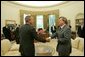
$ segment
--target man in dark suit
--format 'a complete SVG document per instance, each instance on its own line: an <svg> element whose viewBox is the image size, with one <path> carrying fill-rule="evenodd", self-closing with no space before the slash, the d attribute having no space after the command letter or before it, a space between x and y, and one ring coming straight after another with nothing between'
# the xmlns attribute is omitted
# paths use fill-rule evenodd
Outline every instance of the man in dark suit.
<svg viewBox="0 0 85 57"><path fill-rule="evenodd" d="M33 17L31 16L26 16L25 20L26 24L21 26L19 31L20 39L20 46L19 51L20 51L22 56L34 56L35 54L34 40L34 39L39 41L44 42L48 41L48 39L38 38L35 28L32 26L33 22Z"/></svg>
<svg viewBox="0 0 85 57"><path fill-rule="evenodd" d="M10 30L7 25L3 27L3 33L6 39L9 39L11 42L11 37Z"/></svg>
<svg viewBox="0 0 85 57"><path fill-rule="evenodd" d="M14 32L15 36L16 43L19 44L19 38L20 40L19 35L19 26L16 25L18 24L16 24Z"/></svg>
<svg viewBox="0 0 85 57"><path fill-rule="evenodd" d="M78 25L78 31L77 32L78 36L84 38L84 25L83 21L79 27Z"/></svg>
<svg viewBox="0 0 85 57"><path fill-rule="evenodd" d="M56 27L57 26L53 25L52 24L51 29L52 34L54 34L56 31Z"/></svg>
<svg viewBox="0 0 85 57"><path fill-rule="evenodd" d="M7 26L4 26L3 29L3 33L6 39L7 37L8 39L7 34Z"/></svg>
<svg viewBox="0 0 85 57"><path fill-rule="evenodd" d="M57 37L58 41L58 43L57 48L56 48L59 55L60 56L69 56L71 52L71 30L69 26L67 24L67 19L64 17L60 17L58 23L59 21L58 26L59 24L59 28L58 28L56 33L51 36L53 37Z"/></svg>

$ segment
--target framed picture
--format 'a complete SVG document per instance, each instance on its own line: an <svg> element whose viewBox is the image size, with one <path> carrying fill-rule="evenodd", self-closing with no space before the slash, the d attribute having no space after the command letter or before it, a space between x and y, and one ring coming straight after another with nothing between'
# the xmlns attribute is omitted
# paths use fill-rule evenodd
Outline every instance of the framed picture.
<svg viewBox="0 0 85 57"><path fill-rule="evenodd" d="M82 25L80 24L85 20L83 19L76 19L75 21L76 25L74 26L76 26L76 30L78 30L78 26Z"/></svg>
<svg viewBox="0 0 85 57"><path fill-rule="evenodd" d="M16 23L15 20L5 20L6 25L9 24L15 24Z"/></svg>
<svg viewBox="0 0 85 57"><path fill-rule="evenodd" d="M5 25L9 26L7 27L12 27L13 28L16 23L16 21L14 20L5 20Z"/></svg>

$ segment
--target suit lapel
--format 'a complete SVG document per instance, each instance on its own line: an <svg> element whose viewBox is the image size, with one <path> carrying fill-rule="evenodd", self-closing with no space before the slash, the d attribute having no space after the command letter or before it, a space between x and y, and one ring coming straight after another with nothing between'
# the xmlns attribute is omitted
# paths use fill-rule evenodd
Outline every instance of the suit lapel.
<svg viewBox="0 0 85 57"><path fill-rule="evenodd" d="M61 33L62 33L66 25L62 28L59 28L60 32Z"/></svg>

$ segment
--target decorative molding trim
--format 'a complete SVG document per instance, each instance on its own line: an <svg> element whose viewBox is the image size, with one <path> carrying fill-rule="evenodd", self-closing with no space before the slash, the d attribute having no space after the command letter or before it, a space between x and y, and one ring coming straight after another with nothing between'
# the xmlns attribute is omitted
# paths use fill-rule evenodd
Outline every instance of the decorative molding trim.
<svg viewBox="0 0 85 57"><path fill-rule="evenodd" d="M48 8L57 6L68 3L70 1L61 2L61 3L49 6L30 6L21 4L16 2L11 1L7 1L9 2L13 4L14 4L26 7L33 8Z"/></svg>

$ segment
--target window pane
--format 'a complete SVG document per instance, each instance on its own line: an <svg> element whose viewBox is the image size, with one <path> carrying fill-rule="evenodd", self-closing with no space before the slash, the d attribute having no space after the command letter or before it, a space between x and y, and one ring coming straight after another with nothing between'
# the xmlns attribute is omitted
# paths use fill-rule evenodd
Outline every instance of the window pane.
<svg viewBox="0 0 85 57"><path fill-rule="evenodd" d="M49 15L49 32L51 35L51 26L54 25L55 25L55 15Z"/></svg>
<svg viewBox="0 0 85 57"><path fill-rule="evenodd" d="M36 29L41 28L43 28L43 15L37 15L36 18Z"/></svg>

